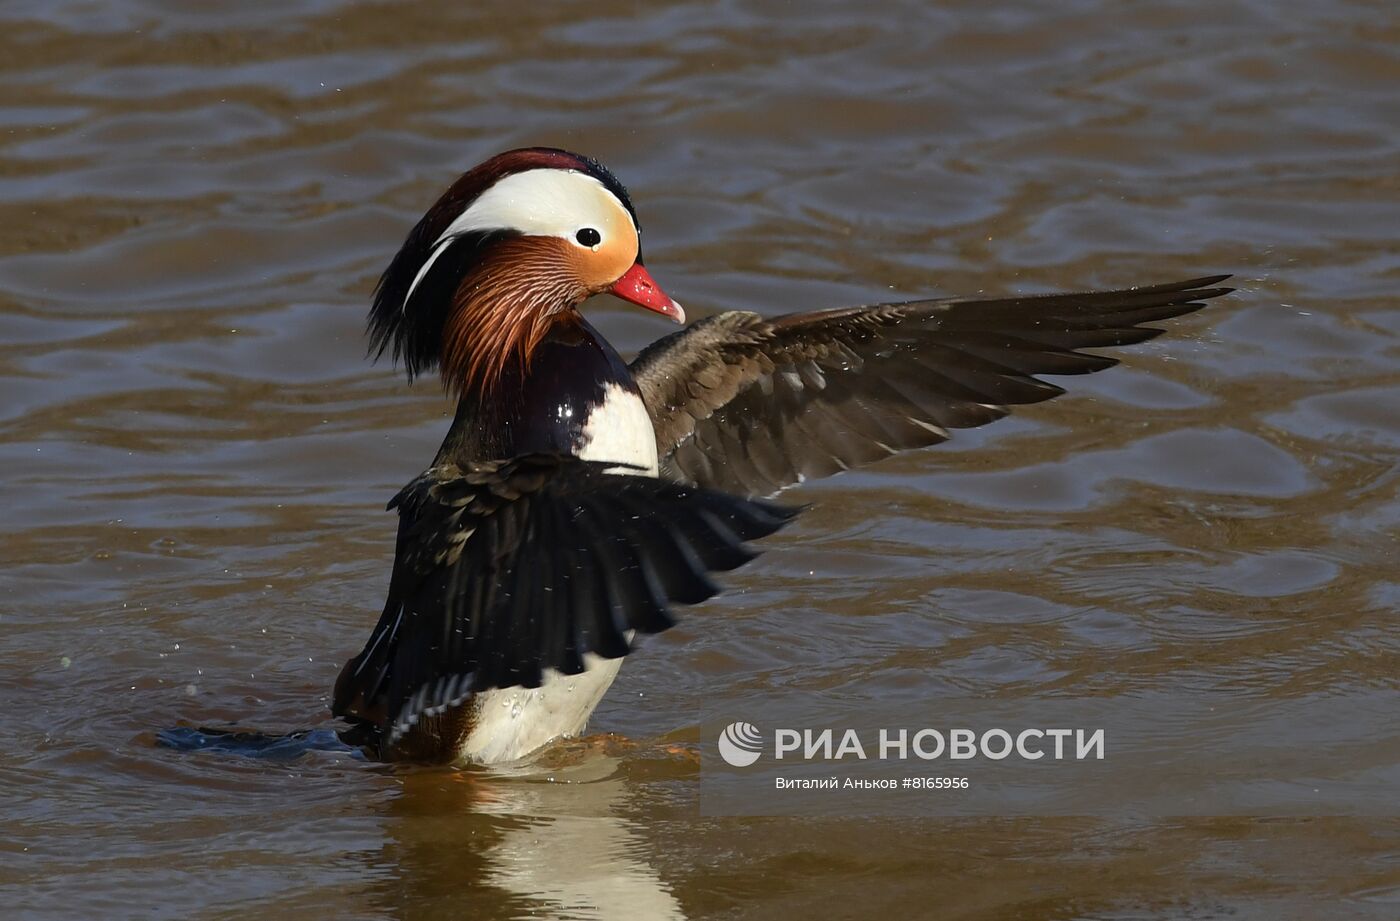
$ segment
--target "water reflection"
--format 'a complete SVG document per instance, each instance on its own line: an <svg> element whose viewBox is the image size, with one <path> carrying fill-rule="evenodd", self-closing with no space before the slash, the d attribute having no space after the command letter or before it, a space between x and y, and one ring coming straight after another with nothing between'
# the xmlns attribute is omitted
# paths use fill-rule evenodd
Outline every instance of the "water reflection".
<svg viewBox="0 0 1400 921"><path fill-rule="evenodd" d="M649 845L640 826L627 814L637 792L621 773L622 759L592 752L580 762L557 770L526 769L514 775L483 771L405 770L400 794L389 803L385 850L374 862L393 871L374 892L388 915L406 919L459 918L468 912L472 918L681 919L686 917L671 888L648 859Z"/></svg>

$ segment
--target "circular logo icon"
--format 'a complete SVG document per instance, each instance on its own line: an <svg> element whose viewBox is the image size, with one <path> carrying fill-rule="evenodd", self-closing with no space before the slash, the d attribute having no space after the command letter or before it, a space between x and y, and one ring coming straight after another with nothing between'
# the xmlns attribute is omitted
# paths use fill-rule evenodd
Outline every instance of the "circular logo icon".
<svg viewBox="0 0 1400 921"><path fill-rule="evenodd" d="M725 762L734 767L746 767L753 764L761 755L762 747L762 735L756 726L746 722L738 721L728 725L719 736L718 749Z"/></svg>

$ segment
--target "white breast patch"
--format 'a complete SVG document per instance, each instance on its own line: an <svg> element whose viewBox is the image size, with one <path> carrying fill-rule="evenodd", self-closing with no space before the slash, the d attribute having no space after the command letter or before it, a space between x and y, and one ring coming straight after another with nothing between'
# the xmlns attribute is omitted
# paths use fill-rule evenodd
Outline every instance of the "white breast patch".
<svg viewBox="0 0 1400 921"><path fill-rule="evenodd" d="M646 407L640 396L614 383L608 383L605 388L602 403L591 411L583 430L584 441L578 456L585 460L618 462L644 468L640 470L617 468L608 472L658 476L659 467L654 428Z"/></svg>

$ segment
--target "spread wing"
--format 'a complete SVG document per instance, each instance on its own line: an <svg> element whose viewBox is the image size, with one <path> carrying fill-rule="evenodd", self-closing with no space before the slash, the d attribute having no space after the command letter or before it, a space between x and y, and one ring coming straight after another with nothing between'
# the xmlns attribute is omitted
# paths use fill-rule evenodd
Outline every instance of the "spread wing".
<svg viewBox="0 0 1400 921"><path fill-rule="evenodd" d="M511 686L538 687L546 668L573 675L584 670L584 653L615 659L629 652L627 631L660 632L673 624L668 602L699 603L718 591L707 572L733 569L755 556L742 543L773 533L797 513L794 509L647 477L604 473L616 464L594 463L563 455L540 454L462 467L447 465L432 468L404 488L389 505L401 514L396 558L386 607L364 650L344 667L336 684L332 711L355 722L371 724L389 746L419 720L460 704L474 691Z"/></svg>
<svg viewBox="0 0 1400 921"><path fill-rule="evenodd" d="M769 320L749 312L726 312L701 321L646 348L630 366L655 424L663 477L751 496L768 496L804 479L825 476L908 449L947 440L950 429L976 427L1007 415L1009 406L1044 401L1065 392L1033 375L1090 373L1113 366L1117 360L1078 350L1134 344L1154 337L1163 330L1139 325L1189 313L1233 289L1215 286L1229 275L1118 291L980 299L940 299L792 314Z"/></svg>

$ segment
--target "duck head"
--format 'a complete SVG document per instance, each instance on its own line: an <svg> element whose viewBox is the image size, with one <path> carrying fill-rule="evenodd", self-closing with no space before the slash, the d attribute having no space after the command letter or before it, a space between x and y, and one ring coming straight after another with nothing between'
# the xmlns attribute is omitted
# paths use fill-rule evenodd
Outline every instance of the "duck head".
<svg viewBox="0 0 1400 921"><path fill-rule="evenodd" d="M684 323L683 309L659 288L642 264L636 214L625 189L607 169L593 159L553 148L526 148L499 154L462 175L416 224L378 283L370 316L371 351L379 355L390 349L412 377L437 365L449 389L488 391L511 361L528 366L530 353L553 323L573 317L580 302L604 291Z"/></svg>

